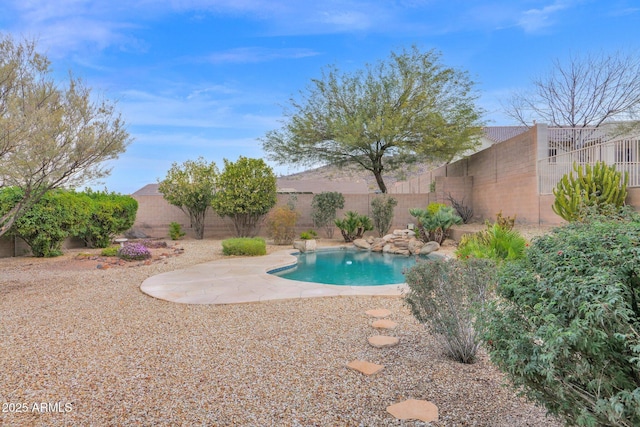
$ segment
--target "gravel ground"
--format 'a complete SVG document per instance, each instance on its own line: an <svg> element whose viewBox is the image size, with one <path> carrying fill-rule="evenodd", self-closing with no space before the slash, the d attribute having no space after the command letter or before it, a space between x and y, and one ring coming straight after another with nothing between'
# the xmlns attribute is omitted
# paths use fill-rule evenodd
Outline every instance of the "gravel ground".
<svg viewBox="0 0 640 427"><path fill-rule="evenodd" d="M138 286L149 276L221 257L220 241L181 241L185 253L143 265L136 262L103 270L96 268L96 260L76 260L77 250L55 259L18 258L0 259L0 425L73 426L159 425L198 426L418 426L426 423L397 420L386 412L386 407L410 398L430 400L439 407L440 419L431 426L560 426L556 421L545 417L545 411L517 397L504 383L504 379L483 354L475 365L461 365L445 358L435 340L414 319L398 297L354 297L316 298L221 306L181 305L158 300L142 294ZM397 336L401 343L395 348L377 349L368 345L367 337L378 334L364 311L376 308L389 308L398 328L386 334ZM385 369L370 378L346 368L347 363L359 359L385 365Z"/></svg>

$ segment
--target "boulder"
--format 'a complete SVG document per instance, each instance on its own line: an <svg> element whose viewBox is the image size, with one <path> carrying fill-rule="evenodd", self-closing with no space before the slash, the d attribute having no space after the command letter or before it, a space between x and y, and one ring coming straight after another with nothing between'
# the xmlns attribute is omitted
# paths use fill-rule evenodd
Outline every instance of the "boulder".
<svg viewBox="0 0 640 427"><path fill-rule="evenodd" d="M386 243L382 238L376 238L371 245L371 250L375 252L381 252Z"/></svg>
<svg viewBox="0 0 640 427"><path fill-rule="evenodd" d="M392 252L393 245L392 247L392 245L388 243L389 244L384 245L383 250L384 253L388 253Z"/></svg>
<svg viewBox="0 0 640 427"><path fill-rule="evenodd" d="M388 234L384 236L383 237L382 239L387 242L391 241L396 236L392 234Z"/></svg>
<svg viewBox="0 0 640 427"><path fill-rule="evenodd" d="M408 250L409 250L411 254L416 254L420 253L421 248L424 246L424 242L421 241L415 238L410 239L408 245Z"/></svg>
<svg viewBox="0 0 640 427"><path fill-rule="evenodd" d="M368 241L366 242L372 245L375 239L373 236L369 236L364 240Z"/></svg>
<svg viewBox="0 0 640 427"><path fill-rule="evenodd" d="M440 246L437 242L433 241L429 242L427 242L420 250L420 255L427 255L431 253L432 252L439 250Z"/></svg>
<svg viewBox="0 0 640 427"><path fill-rule="evenodd" d="M371 249L371 245L364 239L357 239L353 241L354 246L355 246L361 249L369 250Z"/></svg>

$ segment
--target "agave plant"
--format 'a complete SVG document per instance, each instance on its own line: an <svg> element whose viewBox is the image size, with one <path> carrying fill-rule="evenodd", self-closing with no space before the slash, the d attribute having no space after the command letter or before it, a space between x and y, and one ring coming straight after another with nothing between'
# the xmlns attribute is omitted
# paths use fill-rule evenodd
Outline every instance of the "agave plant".
<svg viewBox="0 0 640 427"><path fill-rule="evenodd" d="M356 239L362 238L365 232L373 229L373 225L371 219L364 215L360 215L354 211L348 211L345 215L345 219L335 219L334 221L335 225L339 228L344 238L345 242L351 242Z"/></svg>
<svg viewBox="0 0 640 427"><path fill-rule="evenodd" d="M444 241L448 234L449 229L454 225L462 224L462 218L458 216L454 209L448 206L445 206L432 213L428 210L414 208L409 210L410 214L417 219L417 229L420 239L426 242L434 241L440 244Z"/></svg>

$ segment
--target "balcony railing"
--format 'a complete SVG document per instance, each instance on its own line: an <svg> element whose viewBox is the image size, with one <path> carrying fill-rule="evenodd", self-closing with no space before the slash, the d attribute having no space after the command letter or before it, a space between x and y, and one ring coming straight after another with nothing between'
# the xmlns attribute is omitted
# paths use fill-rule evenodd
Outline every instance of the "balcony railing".
<svg viewBox="0 0 640 427"><path fill-rule="evenodd" d="M606 139L606 134L595 129L590 132L584 129L559 129L562 132L556 132L558 129L549 129L549 140L550 154L555 154L538 161L538 182L540 194L550 194L562 177L572 171L574 162L579 165L592 164L598 161L603 161L608 164L616 166L616 170L629 173L628 187L640 187L640 136L633 139L617 139L606 142L600 142ZM567 148L572 146L583 146L583 148L571 151L563 152Z"/></svg>

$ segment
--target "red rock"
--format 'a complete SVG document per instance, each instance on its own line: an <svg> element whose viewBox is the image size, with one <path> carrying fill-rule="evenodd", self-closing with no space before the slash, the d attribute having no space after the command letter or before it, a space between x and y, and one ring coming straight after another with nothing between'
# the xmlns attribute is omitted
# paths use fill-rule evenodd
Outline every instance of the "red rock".
<svg viewBox="0 0 640 427"><path fill-rule="evenodd" d="M426 422L437 421L438 419L438 407L431 402L423 400L410 399L387 407L387 411L396 418L404 420L409 419L414 419Z"/></svg>

